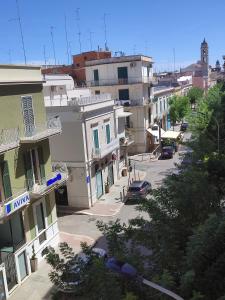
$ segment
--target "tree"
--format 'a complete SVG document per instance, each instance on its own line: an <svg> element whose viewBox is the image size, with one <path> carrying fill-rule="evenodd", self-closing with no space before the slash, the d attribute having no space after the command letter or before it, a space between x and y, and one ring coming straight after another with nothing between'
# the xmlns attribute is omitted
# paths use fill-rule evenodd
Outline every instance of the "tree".
<svg viewBox="0 0 225 300"><path fill-rule="evenodd" d="M191 104L196 104L203 96L204 92L201 88L195 87L193 87L188 91L187 96L188 97Z"/></svg>
<svg viewBox="0 0 225 300"><path fill-rule="evenodd" d="M174 124L178 121L182 121L187 114L190 109L189 100L189 98L185 96L173 96L170 101L170 117L173 124Z"/></svg>

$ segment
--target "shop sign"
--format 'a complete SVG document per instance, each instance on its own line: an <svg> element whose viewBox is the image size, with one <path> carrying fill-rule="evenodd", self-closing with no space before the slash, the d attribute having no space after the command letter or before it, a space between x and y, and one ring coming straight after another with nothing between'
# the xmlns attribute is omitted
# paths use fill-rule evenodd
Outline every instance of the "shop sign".
<svg viewBox="0 0 225 300"><path fill-rule="evenodd" d="M28 204L30 200L30 197L28 192L26 192L21 195L10 201L4 205L5 209L5 214L8 215L9 215L19 209Z"/></svg>
<svg viewBox="0 0 225 300"><path fill-rule="evenodd" d="M50 186L56 182L62 179L62 176L59 172L55 177L52 178L47 181L47 186Z"/></svg>

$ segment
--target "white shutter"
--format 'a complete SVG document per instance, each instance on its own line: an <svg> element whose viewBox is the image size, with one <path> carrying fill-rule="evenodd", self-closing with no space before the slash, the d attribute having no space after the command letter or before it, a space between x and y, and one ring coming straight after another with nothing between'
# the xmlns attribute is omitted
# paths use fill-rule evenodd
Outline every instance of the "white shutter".
<svg viewBox="0 0 225 300"><path fill-rule="evenodd" d="M24 120L25 132L26 136L31 136L34 131L35 127L34 122L34 115L33 111L32 96L25 96L21 97L22 104L23 116Z"/></svg>

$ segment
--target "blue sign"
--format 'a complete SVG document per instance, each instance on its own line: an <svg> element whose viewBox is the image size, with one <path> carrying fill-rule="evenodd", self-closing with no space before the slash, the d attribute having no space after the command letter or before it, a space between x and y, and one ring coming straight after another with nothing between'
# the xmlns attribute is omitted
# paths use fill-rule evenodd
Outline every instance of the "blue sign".
<svg viewBox="0 0 225 300"><path fill-rule="evenodd" d="M22 196L17 197L9 202L5 205L5 211L6 215L8 215L19 209L24 206L28 204L30 200L30 197L28 192L26 192L21 195Z"/></svg>
<svg viewBox="0 0 225 300"><path fill-rule="evenodd" d="M56 182L62 179L62 176L59 172L56 176L48 180L46 184L48 185L46 186L50 186Z"/></svg>
<svg viewBox="0 0 225 300"><path fill-rule="evenodd" d="M87 176L86 179L86 183L90 183L90 176Z"/></svg>

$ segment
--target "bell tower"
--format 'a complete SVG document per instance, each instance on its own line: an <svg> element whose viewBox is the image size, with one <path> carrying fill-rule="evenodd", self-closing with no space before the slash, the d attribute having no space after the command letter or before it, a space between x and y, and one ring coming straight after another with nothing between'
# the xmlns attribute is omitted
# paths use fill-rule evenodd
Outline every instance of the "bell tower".
<svg viewBox="0 0 225 300"><path fill-rule="evenodd" d="M201 44L201 63L206 64L207 64L208 67L208 44L205 40L205 37L203 41Z"/></svg>

